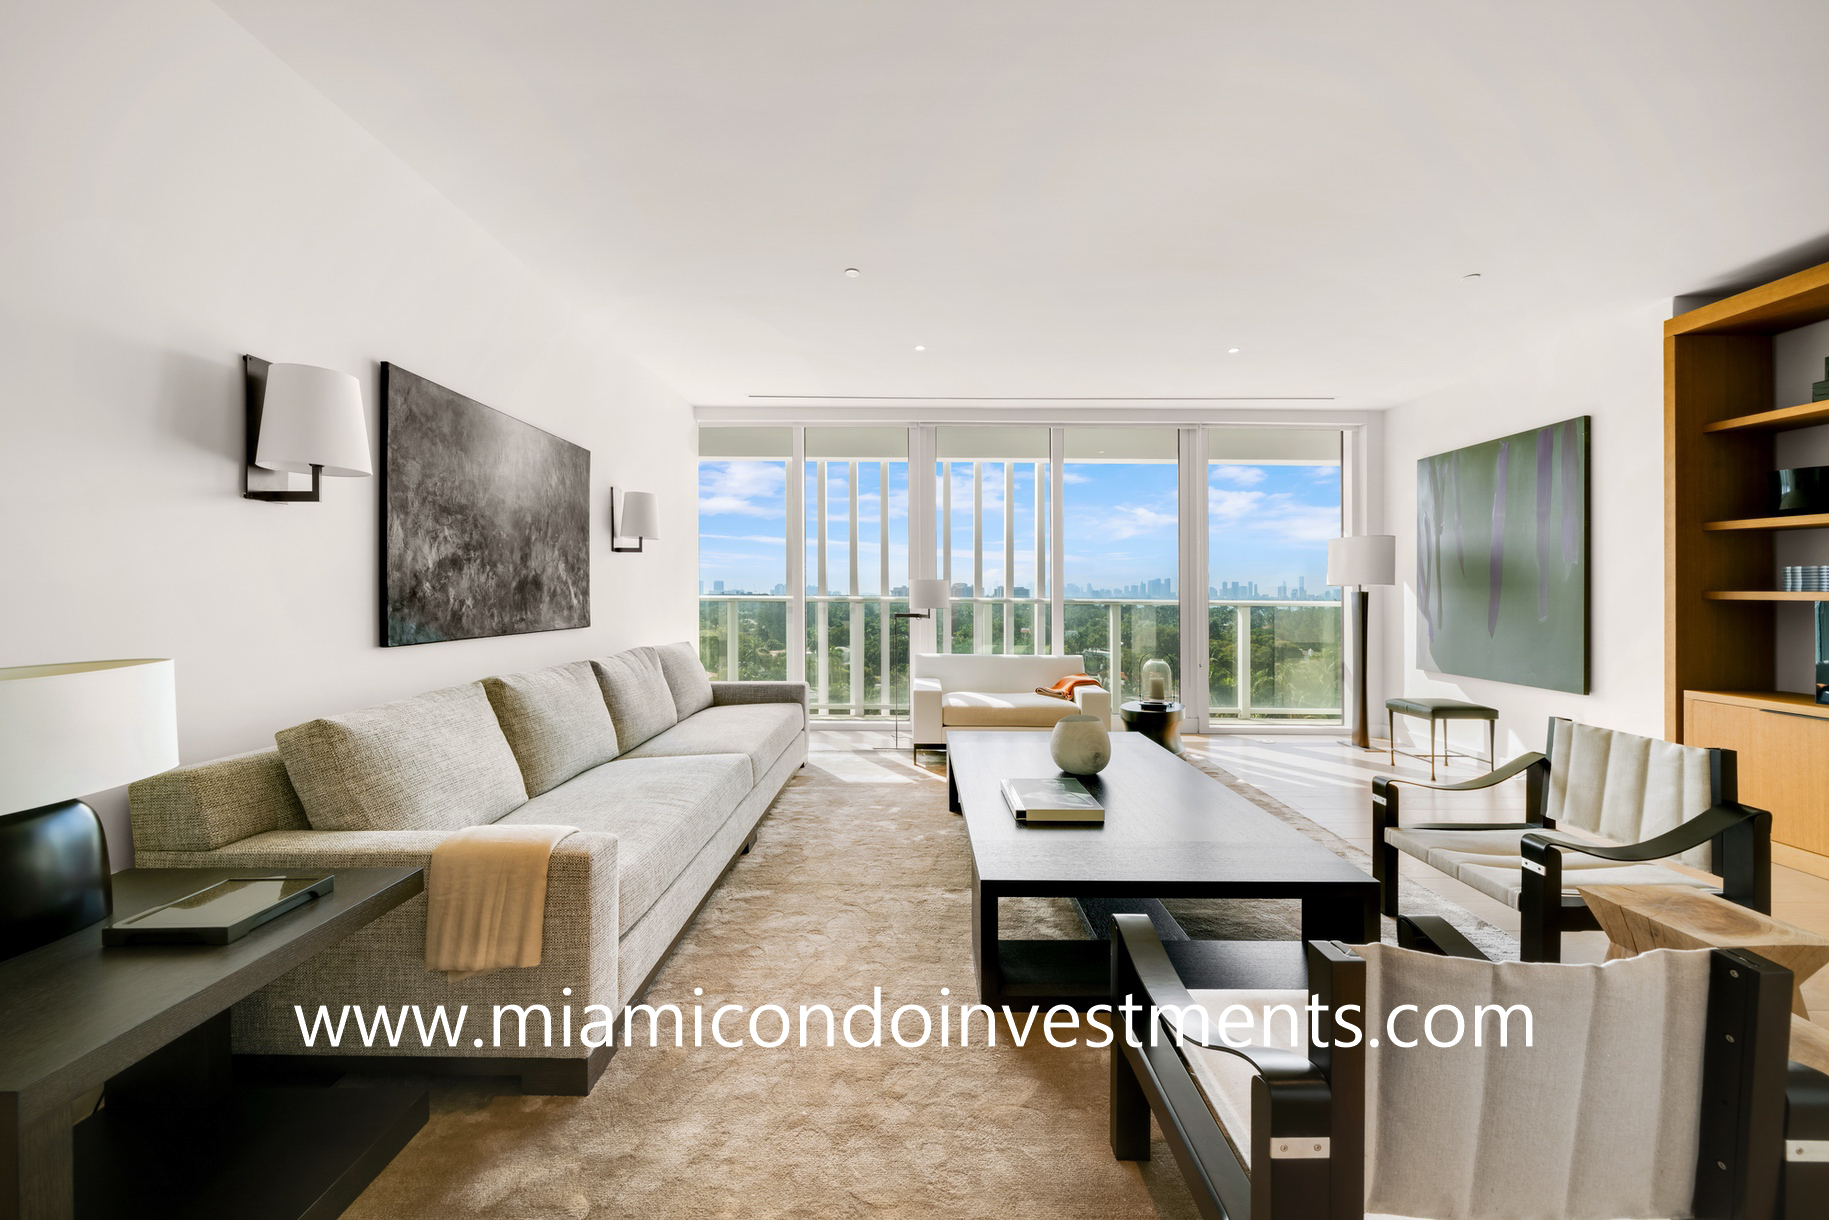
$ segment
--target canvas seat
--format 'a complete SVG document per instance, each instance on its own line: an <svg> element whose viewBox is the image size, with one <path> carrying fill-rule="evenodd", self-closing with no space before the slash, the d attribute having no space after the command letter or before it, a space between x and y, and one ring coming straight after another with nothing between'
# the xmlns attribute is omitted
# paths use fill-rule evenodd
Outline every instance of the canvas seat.
<svg viewBox="0 0 1829 1220"><path fill-rule="evenodd" d="M960 691L945 693L942 700L942 724L948 728L979 727L1021 727L1052 728L1061 718L1079 713L1080 709L1075 703L1033 692L978 692Z"/></svg>
<svg viewBox="0 0 1829 1220"><path fill-rule="evenodd" d="M1149 1159L1153 1113L1202 1215L1275 1220L1355 1220L1370 1215L1440 1220L1605 1220L1612 1217L1765 1216L1804 1215L1829 1192L1829 1161L1791 1155L1829 1125L1829 1076L1785 1058L1791 971L1743 950L1661 950L1602 964L1490 962L1444 924L1431 929L1453 958L1386 945L1308 944L1309 986L1301 990L1187 990L1146 915L1118 914L1112 934L1112 1005L1120 1016L1110 1053L1111 1143L1118 1159ZM1427 1020L1443 1006L1466 1016L1463 1024Z"/></svg>
<svg viewBox="0 0 1829 1220"><path fill-rule="evenodd" d="M1531 961L1559 961L1561 933L1599 927L1576 891L1577 885L1680 885L1715 890L1718 884L1656 863L1667 859L1719 877L1722 896L1767 914L1770 908L1770 814L1738 804L1733 752L1685 746L1552 718L1547 753L1526 755L1476 780L1444 785L1384 775L1373 780L1374 865L1385 915L1400 916L1398 853L1410 856L1520 911L1524 959ZM1527 821L1509 824L1465 823L1402 825L1399 804L1402 785L1452 792L1482 790L1519 776L1525 779Z"/></svg>
<svg viewBox="0 0 1829 1220"><path fill-rule="evenodd" d="M1717 888L1714 881L1654 865L1620 865L1589 857L1572 857L1565 860L1563 895L1575 896L1577 886L1622 885L1677 885L1712 891ZM1520 858L1510 860L1484 855L1448 853L1443 859L1431 862L1436 868L1488 896L1515 909L1522 910L1525 872Z"/></svg>

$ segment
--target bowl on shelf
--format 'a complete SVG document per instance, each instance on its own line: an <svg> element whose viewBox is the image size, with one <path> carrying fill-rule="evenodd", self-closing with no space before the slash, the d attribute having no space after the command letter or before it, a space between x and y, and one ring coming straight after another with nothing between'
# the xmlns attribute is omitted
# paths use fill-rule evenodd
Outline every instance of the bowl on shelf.
<svg viewBox="0 0 1829 1220"><path fill-rule="evenodd" d="M1829 512L1829 465L1776 470L1770 475L1770 483L1774 515L1812 514Z"/></svg>

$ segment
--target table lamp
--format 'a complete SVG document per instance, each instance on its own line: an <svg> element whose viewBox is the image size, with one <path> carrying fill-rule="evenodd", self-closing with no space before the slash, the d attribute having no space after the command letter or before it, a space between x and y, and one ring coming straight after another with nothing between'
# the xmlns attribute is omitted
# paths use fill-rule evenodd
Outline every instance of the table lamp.
<svg viewBox="0 0 1829 1220"><path fill-rule="evenodd" d="M96 923L112 912L111 872L103 829L93 809L74 796L105 791L174 767L178 763L173 662L166 658L0 668L0 960L16 956Z"/></svg>
<svg viewBox="0 0 1829 1220"><path fill-rule="evenodd" d="M1355 646L1356 715L1352 737L1353 745L1369 750L1369 716L1367 688L1367 650L1369 615L1369 586L1395 584L1395 537L1390 535L1357 535L1329 540L1325 584L1354 588L1356 635Z"/></svg>

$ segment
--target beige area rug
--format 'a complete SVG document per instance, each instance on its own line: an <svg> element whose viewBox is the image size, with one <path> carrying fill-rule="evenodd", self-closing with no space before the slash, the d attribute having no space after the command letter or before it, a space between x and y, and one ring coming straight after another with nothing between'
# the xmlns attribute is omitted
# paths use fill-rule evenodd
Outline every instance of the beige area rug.
<svg viewBox="0 0 1829 1220"><path fill-rule="evenodd" d="M1038 1027L1018 1049L1000 1022L998 1046L958 1048L954 1046L868 1049L808 1047L726 1049L713 1045L662 1048L623 1047L588 1098L500 1097L486 1083L433 1083L433 1119L347 1214L355 1220L464 1216L505 1217L917 1216L928 1217L1190 1217L1196 1214L1171 1157L1159 1139L1149 1164L1117 1163L1107 1145L1106 1051L1047 1046ZM884 1018L900 1006L972 1001L970 859L963 820L946 812L944 779L896 752L816 753L763 820L756 848L727 875L646 998L652 1004L704 1005L706 1022L720 1004L831 1005L840 1015L882 986ZM1191 935L1254 938L1297 934L1293 903L1168 903ZM1086 926L1069 900L1005 900L1000 917L1006 938L1085 937ZM1190 760L1256 803L1363 866L1365 853L1198 756ZM1457 925L1504 935L1444 902Z"/></svg>
<svg viewBox="0 0 1829 1220"><path fill-rule="evenodd" d="M492 1096L486 1085L434 1083L432 1120L346 1214L353 1220L396 1220L407 1217L1193 1217L1196 1213L1164 1144L1143 1165L1114 1161L1107 1141L1106 1052L1048 1047L1037 1028L1020 1050L1001 1027L997 1047L971 1046L864 1049L838 1047L728 1048L686 1046L620 1048L590 1097ZM974 999L970 941L969 851L962 820L946 811L944 780L886 752L815 755L762 822L757 846L725 878L652 989L647 1002L714 1005L829 1004L840 1013L883 987L885 1015L901 1004L957 1003ZM1036 935L1080 935L1076 913L1066 903L1035 913Z"/></svg>

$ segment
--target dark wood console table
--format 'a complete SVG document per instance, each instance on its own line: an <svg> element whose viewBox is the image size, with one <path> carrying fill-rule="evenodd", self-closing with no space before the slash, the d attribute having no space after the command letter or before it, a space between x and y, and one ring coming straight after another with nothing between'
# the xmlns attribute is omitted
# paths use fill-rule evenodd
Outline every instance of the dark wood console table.
<svg viewBox="0 0 1829 1220"><path fill-rule="evenodd" d="M0 964L0 1220L65 1220L70 1217L336 1217L427 1121L427 1094L408 1088L272 1088L239 1086L232 1078L228 1009L241 999L422 891L423 873L410 867L337 869L335 890L225 946L101 946L102 923ZM276 869L133 869L114 875L114 916L121 919L235 875L312 875ZM92 1115L76 1112L77 1101L105 1085L105 1104Z"/></svg>

